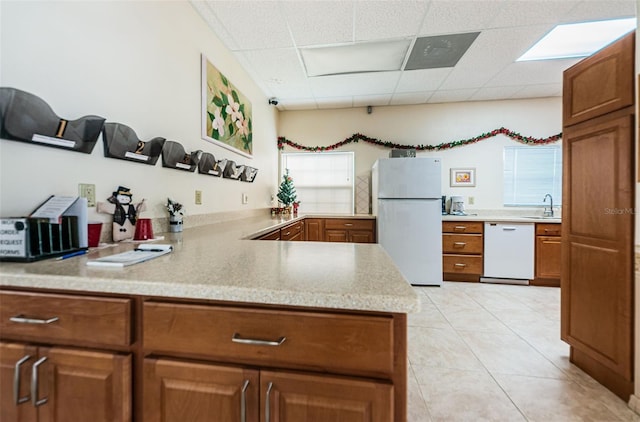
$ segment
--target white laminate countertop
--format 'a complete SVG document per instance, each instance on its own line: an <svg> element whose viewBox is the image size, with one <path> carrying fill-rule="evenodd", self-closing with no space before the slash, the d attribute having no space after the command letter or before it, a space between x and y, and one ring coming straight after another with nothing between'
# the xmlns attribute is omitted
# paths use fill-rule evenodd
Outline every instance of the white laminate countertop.
<svg viewBox="0 0 640 422"><path fill-rule="evenodd" d="M482 215L470 214L468 215L442 215L442 221L468 221L491 222L500 222L523 223L553 223L557 224L562 222L560 217L525 216L509 215Z"/></svg>
<svg viewBox="0 0 640 422"><path fill-rule="evenodd" d="M417 294L397 269L390 258L378 244L261 241L248 239L311 215L293 218L257 217L185 229L183 233L162 233L166 238L158 243L172 243L174 252L149 261L119 269L90 267L85 264L89 260L133 249L137 242L123 243L110 247L93 249L86 255L59 261L51 259L30 263L0 263L0 286L10 286L90 292L98 292L266 304L380 312L409 313L418 311L420 306ZM323 218L348 217L339 215L316 215ZM374 218L371 216L350 216L356 218Z"/></svg>

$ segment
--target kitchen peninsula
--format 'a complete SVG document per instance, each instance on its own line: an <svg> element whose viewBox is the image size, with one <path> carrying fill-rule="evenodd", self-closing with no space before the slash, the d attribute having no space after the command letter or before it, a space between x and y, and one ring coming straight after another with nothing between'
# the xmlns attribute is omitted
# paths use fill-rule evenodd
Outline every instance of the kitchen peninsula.
<svg viewBox="0 0 640 422"><path fill-rule="evenodd" d="M20 379L16 394L1 394L2 420L17 420L18 413L41 412L56 416L54 420L198 420L206 414L218 414L221 420L279 420L286 415L289 420L333 420L345 415L358 415L370 421L406 421L407 313L418 311L420 300L379 245L371 244L306 242L271 242L247 240L296 220L257 217L187 229L181 234L167 234L163 243L171 243L175 251L159 258L122 269L89 268L85 261L132 249L134 244L122 244L63 261L50 260L27 264L3 262L0 266L0 375L3 388Z"/></svg>

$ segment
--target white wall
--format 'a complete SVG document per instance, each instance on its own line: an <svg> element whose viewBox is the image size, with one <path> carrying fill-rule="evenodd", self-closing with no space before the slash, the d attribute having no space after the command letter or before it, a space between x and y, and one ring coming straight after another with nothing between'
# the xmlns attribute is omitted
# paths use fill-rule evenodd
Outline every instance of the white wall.
<svg viewBox="0 0 640 422"><path fill-rule="evenodd" d="M79 182L96 184L97 200L104 201L120 185L132 188L134 203L146 197L149 209L143 217L166 217L165 206L167 195L184 204L189 215L270 207L270 195L277 183L277 111L267 103L267 99L188 2L111 1L107 2L69 2L55 1L31 2L2 0L0 4L1 41L0 85L28 91L44 99L61 118L73 119L90 114L102 115L107 121L123 123L133 128L141 140L148 140L157 136L180 142L187 151L201 150L258 168L260 172L253 184L163 168L160 160L153 166L104 157L101 138L91 155L5 140L0 140L0 216L24 216L50 194L76 195ZM249 159L202 140L200 134L200 53L206 54L211 62L252 102L254 159ZM95 220L110 221L111 216L95 214L95 208L91 208L89 217ZM194 205L195 189L203 191L203 205ZM249 194L249 204L241 205L242 192Z"/></svg>
<svg viewBox="0 0 640 422"><path fill-rule="evenodd" d="M404 106L374 107L372 114L367 114L365 108L310 111L281 111L279 118L279 135L305 146L326 146L343 140L355 133L400 144L436 144L470 138L503 126L523 135L543 138L560 133L562 129L562 104L560 97L528 100L493 101ZM443 195L460 195L475 198L475 205L466 205L470 209L503 209L502 159L503 147L519 144L502 135L478 143L449 150L418 154L441 157L443 166L442 181ZM346 145L339 150L356 151L356 175L368 174L372 165L378 157L388 157L390 149L362 143ZM476 167L477 187L449 187L449 169L456 167ZM284 151L295 151L288 146Z"/></svg>

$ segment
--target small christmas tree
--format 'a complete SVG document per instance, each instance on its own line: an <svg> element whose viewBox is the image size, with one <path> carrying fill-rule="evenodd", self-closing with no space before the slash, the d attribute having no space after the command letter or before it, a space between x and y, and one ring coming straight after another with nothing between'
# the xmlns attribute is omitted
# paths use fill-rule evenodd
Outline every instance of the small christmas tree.
<svg viewBox="0 0 640 422"><path fill-rule="evenodd" d="M277 196L279 200L286 208L295 202L297 197L295 187L294 187L292 178L289 175L289 170L287 169L283 176L283 180L280 186Z"/></svg>

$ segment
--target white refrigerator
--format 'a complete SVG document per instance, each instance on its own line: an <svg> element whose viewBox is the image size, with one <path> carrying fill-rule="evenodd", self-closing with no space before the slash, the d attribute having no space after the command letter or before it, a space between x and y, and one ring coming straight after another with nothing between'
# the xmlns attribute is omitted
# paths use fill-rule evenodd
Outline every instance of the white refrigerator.
<svg viewBox="0 0 640 422"><path fill-rule="evenodd" d="M440 158L386 158L377 160L372 169L372 200L373 212L377 219L377 230L378 242L390 256L405 278L413 285L427 285L440 286L442 281L441 165Z"/></svg>

